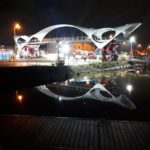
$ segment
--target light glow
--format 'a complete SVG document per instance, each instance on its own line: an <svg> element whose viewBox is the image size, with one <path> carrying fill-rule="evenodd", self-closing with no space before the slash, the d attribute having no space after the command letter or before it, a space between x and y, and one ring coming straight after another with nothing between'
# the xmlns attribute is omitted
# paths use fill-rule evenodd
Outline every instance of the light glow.
<svg viewBox="0 0 150 150"><path fill-rule="evenodd" d="M62 99L62 97L60 96L58 98L60 102Z"/></svg>
<svg viewBox="0 0 150 150"><path fill-rule="evenodd" d="M68 82L74 82L76 80L73 78L68 80L70 81Z"/></svg>
<svg viewBox="0 0 150 150"><path fill-rule="evenodd" d="M126 42L125 41L121 44L126 45Z"/></svg>
<svg viewBox="0 0 150 150"><path fill-rule="evenodd" d="M135 42L135 37L133 35L130 39L131 44L133 42Z"/></svg>
<svg viewBox="0 0 150 150"><path fill-rule="evenodd" d="M23 95L17 95L17 100L21 103L22 103L23 97Z"/></svg>
<svg viewBox="0 0 150 150"><path fill-rule="evenodd" d="M86 76L82 79L84 80L88 80L88 77Z"/></svg>
<svg viewBox="0 0 150 150"><path fill-rule="evenodd" d="M14 29L21 29L21 27L19 23L17 23L14 25Z"/></svg>
<svg viewBox="0 0 150 150"><path fill-rule="evenodd" d="M113 37L113 35L111 33L109 36L109 39L112 39Z"/></svg>
<svg viewBox="0 0 150 150"><path fill-rule="evenodd" d="M62 52L66 54L68 54L70 52L70 48L68 44L63 44L61 48Z"/></svg>
<svg viewBox="0 0 150 150"><path fill-rule="evenodd" d="M129 92L130 92L134 89L133 88L131 84L128 84L126 88L128 91Z"/></svg>
<svg viewBox="0 0 150 150"><path fill-rule="evenodd" d="M135 72L138 74L141 72L138 70Z"/></svg>
<svg viewBox="0 0 150 150"><path fill-rule="evenodd" d="M138 48L141 48L143 46L140 44L138 44Z"/></svg>
<svg viewBox="0 0 150 150"><path fill-rule="evenodd" d="M86 84L89 85L90 83L89 79L88 81L87 79Z"/></svg>

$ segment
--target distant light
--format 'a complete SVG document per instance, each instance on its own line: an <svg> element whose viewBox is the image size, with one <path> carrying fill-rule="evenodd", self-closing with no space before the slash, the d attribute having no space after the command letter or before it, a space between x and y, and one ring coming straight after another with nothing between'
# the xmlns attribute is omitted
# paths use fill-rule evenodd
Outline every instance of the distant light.
<svg viewBox="0 0 150 150"><path fill-rule="evenodd" d="M126 42L121 43L124 45L126 45Z"/></svg>
<svg viewBox="0 0 150 150"><path fill-rule="evenodd" d="M56 61L58 56L57 54L45 54L46 59L48 59L52 61Z"/></svg>
<svg viewBox="0 0 150 150"><path fill-rule="evenodd" d="M130 42L135 42L135 37L133 36L131 37L130 38Z"/></svg>
<svg viewBox="0 0 150 150"><path fill-rule="evenodd" d="M86 76L85 75L83 79L85 80L88 80L88 77Z"/></svg>
<svg viewBox="0 0 150 150"><path fill-rule="evenodd" d="M65 85L68 85L68 81L65 81Z"/></svg>
<svg viewBox="0 0 150 150"><path fill-rule="evenodd" d="M109 36L109 39L112 39L113 37L113 35L111 33Z"/></svg>
<svg viewBox="0 0 150 150"><path fill-rule="evenodd" d="M138 74L141 72L138 70L135 72Z"/></svg>
<svg viewBox="0 0 150 150"><path fill-rule="evenodd" d="M17 95L17 98L20 103L22 103L23 97L23 95Z"/></svg>
<svg viewBox="0 0 150 150"><path fill-rule="evenodd" d="M141 48L143 46L140 44L138 44L138 48Z"/></svg>
<svg viewBox="0 0 150 150"><path fill-rule="evenodd" d="M15 29L21 29L21 27L19 23L16 23L14 26Z"/></svg>
<svg viewBox="0 0 150 150"><path fill-rule="evenodd" d="M68 53L70 52L70 46L67 44L63 44L61 48L62 52L67 54Z"/></svg>
<svg viewBox="0 0 150 150"><path fill-rule="evenodd" d="M74 82L76 80L73 78L68 80L70 81L68 82Z"/></svg>
<svg viewBox="0 0 150 150"><path fill-rule="evenodd" d="M88 81L87 79L86 84L89 85L90 83L89 79Z"/></svg>
<svg viewBox="0 0 150 150"><path fill-rule="evenodd" d="M60 102L62 99L62 97L60 96L58 98Z"/></svg>
<svg viewBox="0 0 150 150"><path fill-rule="evenodd" d="M129 92L131 92L133 88L131 84L128 84L126 88Z"/></svg>
<svg viewBox="0 0 150 150"><path fill-rule="evenodd" d="M123 72L120 73L122 78L123 77L125 76L125 72L121 71Z"/></svg>

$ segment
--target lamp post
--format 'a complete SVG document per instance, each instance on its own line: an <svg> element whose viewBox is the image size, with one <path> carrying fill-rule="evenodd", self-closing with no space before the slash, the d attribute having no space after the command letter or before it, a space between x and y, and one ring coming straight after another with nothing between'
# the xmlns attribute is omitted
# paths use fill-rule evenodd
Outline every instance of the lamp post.
<svg viewBox="0 0 150 150"><path fill-rule="evenodd" d="M14 51L16 54L16 44L15 40L16 34L16 30L22 29L21 28L21 27L19 23L17 23L15 24L13 30L14 28Z"/></svg>
<svg viewBox="0 0 150 150"><path fill-rule="evenodd" d="M133 42L135 42L135 37L133 36L131 37L130 38L131 47L130 50L130 57L133 58Z"/></svg>

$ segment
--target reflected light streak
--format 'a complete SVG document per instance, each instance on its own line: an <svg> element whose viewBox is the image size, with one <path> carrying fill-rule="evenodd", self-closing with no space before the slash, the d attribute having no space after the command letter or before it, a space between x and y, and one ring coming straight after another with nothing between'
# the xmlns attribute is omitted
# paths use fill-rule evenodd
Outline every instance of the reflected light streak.
<svg viewBox="0 0 150 150"><path fill-rule="evenodd" d="M17 95L17 100L21 103L22 103L23 97L23 95Z"/></svg>
<svg viewBox="0 0 150 150"><path fill-rule="evenodd" d="M62 99L61 96L58 97L59 101L63 100Z"/></svg>
<svg viewBox="0 0 150 150"><path fill-rule="evenodd" d="M133 88L134 87L130 84L128 84L126 88L128 91L129 92L131 92Z"/></svg>
<svg viewBox="0 0 150 150"><path fill-rule="evenodd" d="M89 85L90 83L89 79L88 81L87 79L86 84Z"/></svg>

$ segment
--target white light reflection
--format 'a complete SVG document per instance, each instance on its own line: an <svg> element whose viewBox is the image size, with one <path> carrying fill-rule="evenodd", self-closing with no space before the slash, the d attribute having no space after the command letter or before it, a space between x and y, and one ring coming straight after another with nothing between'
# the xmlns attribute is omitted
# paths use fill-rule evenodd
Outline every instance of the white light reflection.
<svg viewBox="0 0 150 150"><path fill-rule="evenodd" d="M133 86L130 84L128 84L126 88L128 91L129 92L131 92L133 90Z"/></svg>
<svg viewBox="0 0 150 150"><path fill-rule="evenodd" d="M58 96L58 100L61 101L62 99L62 97L60 96Z"/></svg>

